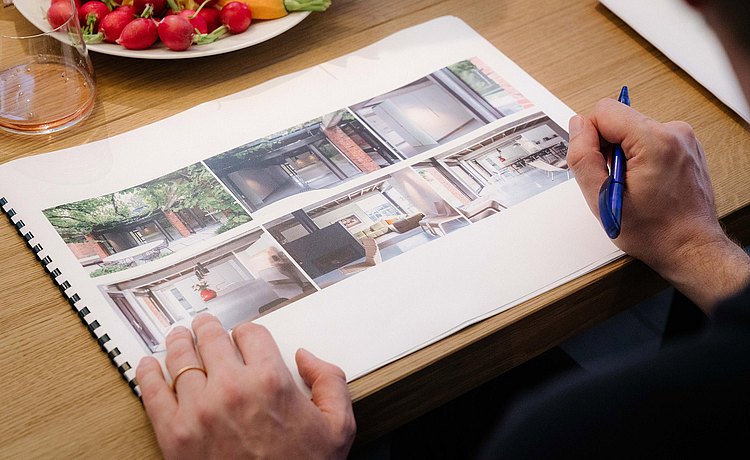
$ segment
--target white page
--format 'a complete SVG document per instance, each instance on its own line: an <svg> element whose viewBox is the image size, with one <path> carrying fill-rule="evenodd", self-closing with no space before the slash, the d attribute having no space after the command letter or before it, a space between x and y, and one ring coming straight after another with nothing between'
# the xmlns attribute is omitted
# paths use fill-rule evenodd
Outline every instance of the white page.
<svg viewBox="0 0 750 460"><path fill-rule="evenodd" d="M358 52L197 107L154 124L98 142L0 165L0 198L33 235L29 245L42 245L39 257L52 257L48 268L61 270L57 282L69 281L68 295L80 296L75 308L91 310L85 320L98 322L97 336L108 334L107 351L117 347L116 365L129 364L123 375L131 381L139 358L150 353L163 361L167 323L188 325L194 314L204 308L226 319L245 315L270 328L289 367L294 370L294 352L301 346L342 367L350 380L621 256L590 212L569 172L536 171L524 161L563 155L555 146L565 145L567 120L574 113L458 18L444 17L400 32ZM84 243L82 234L64 241L59 222L54 226L41 210L59 214L65 206L106 196L108 202L138 195L146 182L154 184L193 163L204 161L197 169L211 171L211 194L230 193L226 182L219 184L219 157L246 174L245 166L227 152L282 130L308 140L303 128L289 128L343 108L360 115L358 133L378 138L400 128L404 137L398 147L366 141L401 155L401 159L374 171L356 173L320 189L306 184L311 190L271 202L249 212L253 220L199 241L176 235L168 250L152 260L136 259L123 270L91 278L88 272L108 265L87 266L70 249ZM315 277L302 256L290 253L292 244L315 234L271 237L296 228L292 211L318 218L317 227L340 231L338 223L374 227L387 221L353 212L349 209L396 213L398 222L421 213L420 226L375 236L383 262L347 277L339 266ZM269 254L274 248L285 255L308 281L300 299L260 316L226 302L240 291L245 302L266 295L286 299L257 264L257 254ZM467 90L445 66L471 59L472 74L493 82L485 97L459 96ZM467 187L472 179L446 166L479 144L491 146L471 168L483 196ZM186 286L198 280L198 262L205 263L206 279L217 285L217 296L202 303ZM134 239L131 216L97 237L116 254L124 251L115 247L126 231ZM474 101L473 110L497 110L500 118L480 124L465 106L439 112L457 101ZM307 154L286 158L286 169L298 167L295 180L302 181ZM234 196L233 209L252 207L251 198ZM441 130L448 133L433 145L420 142ZM147 238L156 225L137 227L138 238ZM419 174L437 162L432 183ZM340 175L353 166L336 157ZM356 238L354 227L341 237L341 242ZM337 256L326 253L323 262L338 264ZM401 120L384 127L386 113ZM149 329L153 336L150 343L138 329ZM450 92L436 82L447 77ZM315 250L331 238L327 238L308 248ZM127 319L128 307L139 320ZM369 208L357 200L366 195L369 204ZM366 118L382 108L380 118ZM480 176L494 167L498 168L489 177ZM173 178L166 185L185 184ZM422 152L403 153L420 146Z"/></svg>
<svg viewBox="0 0 750 460"><path fill-rule="evenodd" d="M745 120L750 122L750 109L721 43L699 13L690 8L684 0L599 0L607 7L658 49Z"/></svg>

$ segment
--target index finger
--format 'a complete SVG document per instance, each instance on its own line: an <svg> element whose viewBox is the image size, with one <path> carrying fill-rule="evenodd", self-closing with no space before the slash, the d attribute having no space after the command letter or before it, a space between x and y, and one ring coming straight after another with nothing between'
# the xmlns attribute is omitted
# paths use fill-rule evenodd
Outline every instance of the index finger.
<svg viewBox="0 0 750 460"><path fill-rule="evenodd" d="M590 119L577 115L570 119L570 125L569 129L570 137L568 146L567 161L584 196L589 207L594 214L598 216L598 194L601 186L608 176L608 170L605 158L601 151L599 134Z"/></svg>
<svg viewBox="0 0 750 460"><path fill-rule="evenodd" d="M645 135L644 127L651 123L655 123L655 121L630 107L613 99L606 98L598 101L593 112L589 117L595 128L601 137L608 142L614 144L620 144L627 158L634 156L634 151L631 147Z"/></svg>

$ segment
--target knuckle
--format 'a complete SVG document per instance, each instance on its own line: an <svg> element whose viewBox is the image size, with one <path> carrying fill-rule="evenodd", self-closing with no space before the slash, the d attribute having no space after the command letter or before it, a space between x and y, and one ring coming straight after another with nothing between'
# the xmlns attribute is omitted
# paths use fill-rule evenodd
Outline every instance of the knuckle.
<svg viewBox="0 0 750 460"><path fill-rule="evenodd" d="M594 113L599 113L607 110L607 108L610 104L612 100L609 98L600 98L595 104L594 109Z"/></svg>
<svg viewBox="0 0 750 460"><path fill-rule="evenodd" d="M217 377L220 390L219 396L220 406L230 409L234 409L243 407L247 400L247 395L244 386L236 375L225 373Z"/></svg>
<svg viewBox="0 0 750 460"><path fill-rule="evenodd" d="M682 148L687 144L690 144L696 138L692 127L688 123L682 122L671 122L663 125L663 127L660 131L662 141L667 148L672 151Z"/></svg>
<svg viewBox="0 0 750 460"><path fill-rule="evenodd" d="M261 390L272 396L277 397L286 393L289 389L289 383L290 383L280 371L274 368L266 368L257 372L256 377L259 386Z"/></svg>
<svg viewBox="0 0 750 460"><path fill-rule="evenodd" d="M210 427L214 427L219 417L219 412L224 408L215 404L210 404L205 401L196 404L195 409L195 417L198 423L198 426L202 427L202 431L210 431Z"/></svg>
<svg viewBox="0 0 750 460"><path fill-rule="evenodd" d="M168 346L167 351L167 357L174 362L178 362L182 361L185 357L195 353L192 338L189 340L182 340L173 343L171 347Z"/></svg>
<svg viewBox="0 0 750 460"><path fill-rule="evenodd" d="M140 385L141 395L144 401L150 401L156 398L159 393L159 387L153 384L151 379L142 377L137 379Z"/></svg>
<svg viewBox="0 0 750 460"><path fill-rule="evenodd" d="M194 441L199 433L194 429L193 425L185 422L176 421L170 425L166 438L167 444L173 446L172 451L178 450Z"/></svg>

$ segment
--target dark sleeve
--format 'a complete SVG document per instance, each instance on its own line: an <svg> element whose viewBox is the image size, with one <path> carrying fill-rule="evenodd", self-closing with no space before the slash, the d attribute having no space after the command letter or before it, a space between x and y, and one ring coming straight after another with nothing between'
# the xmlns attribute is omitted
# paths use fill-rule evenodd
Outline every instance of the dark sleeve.
<svg viewBox="0 0 750 460"><path fill-rule="evenodd" d="M747 452L750 424L750 290L721 305L707 330L699 336L691 337L647 360L612 363L611 368L595 373L583 371L559 380L516 404L502 420L482 451L480 458L528 458L537 459L560 458L640 458L644 456L693 457L702 452L716 454L734 447Z"/></svg>

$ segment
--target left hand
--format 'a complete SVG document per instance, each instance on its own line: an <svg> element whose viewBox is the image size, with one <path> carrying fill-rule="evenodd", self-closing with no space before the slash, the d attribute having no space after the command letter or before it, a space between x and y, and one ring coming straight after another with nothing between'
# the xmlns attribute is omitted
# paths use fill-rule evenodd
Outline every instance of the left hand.
<svg viewBox="0 0 750 460"><path fill-rule="evenodd" d="M149 357L142 359L137 369L137 379L141 388L143 402L165 458L240 458L251 457L274 458L345 458L354 438L355 424L348 387L342 370L302 349L295 356L300 375L312 391L312 399L308 398L296 385L270 333L262 326L248 322L235 327L232 334L234 342L218 320L210 315L204 314L196 317L192 325L197 340L197 351L190 331L182 327L175 328L168 336L166 366L172 376L187 366L202 364L206 371L191 369L178 376L174 391L167 382L156 359Z"/></svg>

